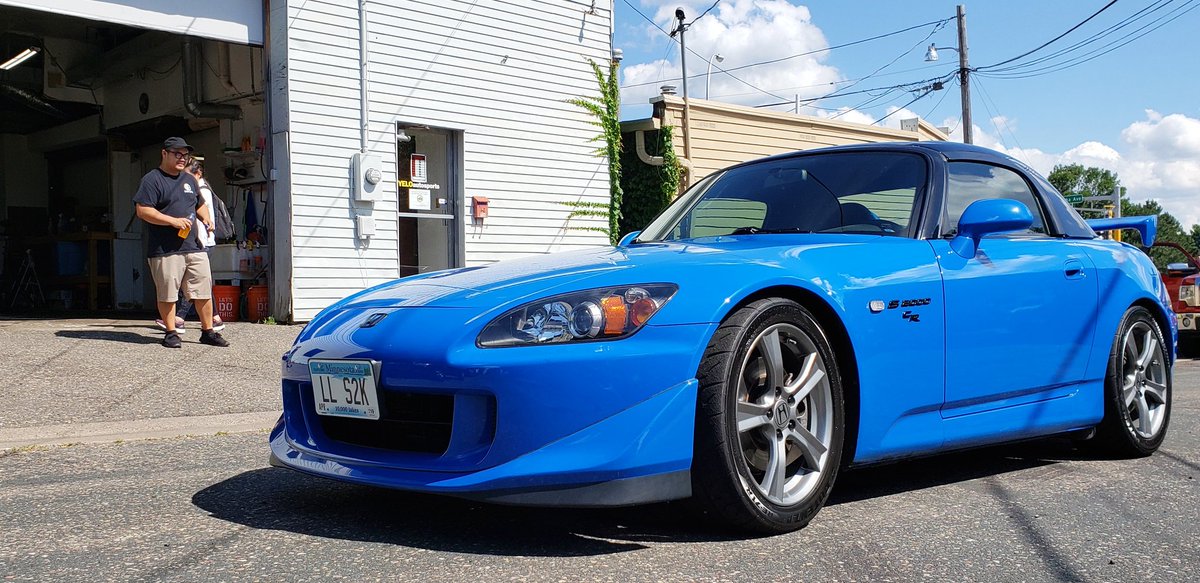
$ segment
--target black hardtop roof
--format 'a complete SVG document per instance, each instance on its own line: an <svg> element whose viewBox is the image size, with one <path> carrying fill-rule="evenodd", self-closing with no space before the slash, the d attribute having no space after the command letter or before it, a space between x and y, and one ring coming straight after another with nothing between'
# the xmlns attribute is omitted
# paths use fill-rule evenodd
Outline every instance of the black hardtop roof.
<svg viewBox="0 0 1200 583"><path fill-rule="evenodd" d="M880 151L938 153L951 160L962 155L975 160L989 160L1011 164L1016 163L1023 167L1018 161L1005 154L987 148L959 142L939 141L921 141L919 142L887 142L834 146L784 153L757 159L730 166L732 168L764 161L782 159L824 153L863 151Z"/></svg>

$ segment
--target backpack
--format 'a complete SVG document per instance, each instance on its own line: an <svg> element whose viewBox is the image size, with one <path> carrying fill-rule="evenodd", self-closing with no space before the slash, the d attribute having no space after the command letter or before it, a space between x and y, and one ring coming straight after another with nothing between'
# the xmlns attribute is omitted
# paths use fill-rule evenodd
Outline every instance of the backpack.
<svg viewBox="0 0 1200 583"><path fill-rule="evenodd" d="M225 203L220 196L213 195L212 199L214 208L213 209L214 234L217 239L229 239L235 236L232 218Z"/></svg>

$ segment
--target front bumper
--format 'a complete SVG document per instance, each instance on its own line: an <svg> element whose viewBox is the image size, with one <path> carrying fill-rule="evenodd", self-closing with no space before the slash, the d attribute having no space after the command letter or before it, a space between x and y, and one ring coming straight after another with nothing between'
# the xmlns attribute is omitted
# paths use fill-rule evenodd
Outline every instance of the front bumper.
<svg viewBox="0 0 1200 583"><path fill-rule="evenodd" d="M446 328L422 326L424 315L414 312L387 316L393 326L426 331L424 342L398 350L396 342L376 343L357 331L340 336L344 343L299 343L284 362L283 395L284 413L269 437L273 464L343 481L518 504L582 506L614 506L689 497L697 381L692 378L712 326L648 326L631 338L618 341L483 350L460 342L439 345L433 331ZM369 358L380 362L379 387L381 402L404 395L443 397L450 411L443 414L444 439L434 448L364 442L330 430L329 418L316 415L305 356L325 358Z"/></svg>

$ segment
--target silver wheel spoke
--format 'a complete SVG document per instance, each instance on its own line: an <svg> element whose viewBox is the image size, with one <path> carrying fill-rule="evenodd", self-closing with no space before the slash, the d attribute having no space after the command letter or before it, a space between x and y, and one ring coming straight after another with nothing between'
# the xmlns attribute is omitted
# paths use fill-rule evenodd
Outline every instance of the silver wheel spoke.
<svg viewBox="0 0 1200 583"><path fill-rule="evenodd" d="M1158 344L1151 331L1147 330L1145 339L1143 352L1138 360L1138 366L1143 369L1147 368L1158 350Z"/></svg>
<svg viewBox="0 0 1200 583"><path fill-rule="evenodd" d="M1139 432L1145 435L1149 435L1151 428L1151 422L1149 412L1149 408L1144 395L1139 395L1134 402L1137 408L1139 419L1138 417Z"/></svg>
<svg viewBox="0 0 1200 583"><path fill-rule="evenodd" d="M773 436L770 442L769 457L763 481L761 487L767 495L777 500L782 498L784 485L786 481L786 459L785 440Z"/></svg>
<svg viewBox="0 0 1200 583"><path fill-rule="evenodd" d="M1148 379L1147 378L1146 385L1143 390L1146 395L1151 397L1155 403L1161 404L1166 403L1166 387L1164 384Z"/></svg>
<svg viewBox="0 0 1200 583"><path fill-rule="evenodd" d="M769 406L739 401L737 404L737 425L739 433L744 433L751 430L772 423L766 412L770 410Z"/></svg>
<svg viewBox="0 0 1200 583"><path fill-rule="evenodd" d="M784 388L784 392L798 401L805 399L812 390L825 376L824 371L816 367L817 354L813 353L806 357L801 371L796 377L794 381Z"/></svg>
<svg viewBox="0 0 1200 583"><path fill-rule="evenodd" d="M1125 348L1125 362L1127 367L1131 364L1135 365L1139 360L1139 355L1137 351L1135 343L1133 340L1132 335L1126 339Z"/></svg>
<svg viewBox="0 0 1200 583"><path fill-rule="evenodd" d="M821 467L820 462L823 457L829 448L805 428L800 426L786 430L785 437L797 443L800 449L801 454L804 458L807 466L811 469L820 471Z"/></svg>
<svg viewBox="0 0 1200 583"><path fill-rule="evenodd" d="M1126 377L1124 386L1122 388L1122 393L1125 405L1128 407L1132 405L1133 400L1137 395L1137 386L1136 375L1131 374Z"/></svg>
<svg viewBox="0 0 1200 583"><path fill-rule="evenodd" d="M768 390L783 387L786 376L786 371L784 366L780 342L780 336L778 330L774 330L761 338L759 348L764 358L767 371Z"/></svg>

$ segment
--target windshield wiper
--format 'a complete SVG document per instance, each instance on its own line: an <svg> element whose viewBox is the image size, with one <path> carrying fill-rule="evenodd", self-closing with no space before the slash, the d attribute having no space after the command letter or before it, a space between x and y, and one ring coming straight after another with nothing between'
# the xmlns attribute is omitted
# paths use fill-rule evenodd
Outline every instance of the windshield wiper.
<svg viewBox="0 0 1200 583"><path fill-rule="evenodd" d="M793 228L770 229L766 229L750 226L744 226L734 230L730 235L763 234L801 233L814 233L814 231L809 229Z"/></svg>

